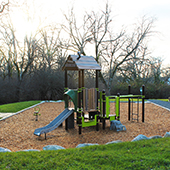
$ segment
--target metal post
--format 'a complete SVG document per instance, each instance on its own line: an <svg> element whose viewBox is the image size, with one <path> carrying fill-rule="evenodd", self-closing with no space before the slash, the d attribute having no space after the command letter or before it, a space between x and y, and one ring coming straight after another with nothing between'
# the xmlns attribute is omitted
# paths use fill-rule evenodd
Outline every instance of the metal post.
<svg viewBox="0 0 170 170"><path fill-rule="evenodd" d="M84 82L84 70L82 70L82 81L81 79L82 83L81 81L82 85L82 91L85 87ZM81 94L82 107L83 108L84 108L83 103L84 103L83 98L84 100L83 95L83 90Z"/></svg>
<svg viewBox="0 0 170 170"><path fill-rule="evenodd" d="M139 98L138 96L137 105L137 122L139 122Z"/></svg>
<svg viewBox="0 0 170 170"><path fill-rule="evenodd" d="M96 99L97 101L96 102L97 114L99 113L98 103L99 97L99 91L98 86L99 88L98 81L98 72L100 71L96 70L96 85L97 95ZM97 132L99 129L99 125L98 120L99 122L99 116L97 116L97 121L96 128Z"/></svg>
<svg viewBox="0 0 170 170"><path fill-rule="evenodd" d="M65 70L65 90L67 90L68 86L68 81L67 70ZM65 130L68 130L68 120L66 118L65 123ZM64 107L68 107L69 102L68 104L68 101L69 100L68 98L66 102L67 102L66 104L65 102L66 106ZM62 126L62 122L61 125L59 126Z"/></svg>
<svg viewBox="0 0 170 170"><path fill-rule="evenodd" d="M130 115L131 107L131 103L129 102L131 102L129 97L128 99L128 119L130 122ZM131 94L131 86L129 84L128 89L128 94Z"/></svg>
<svg viewBox="0 0 170 170"><path fill-rule="evenodd" d="M81 75L81 71L79 71L79 78L78 91L78 112L77 116L79 129L79 134L81 134L82 123L81 116L81 86L82 88L81 83L82 83L81 78L82 78Z"/></svg>
<svg viewBox="0 0 170 170"><path fill-rule="evenodd" d="M99 131L99 126L98 119L99 121L99 116L97 116L97 119L96 130Z"/></svg>
<svg viewBox="0 0 170 170"><path fill-rule="evenodd" d="M146 98L142 98L142 122L144 122L144 110L145 106L143 105L145 105L144 100ZM145 94L145 87L146 86L142 85L142 96L146 95Z"/></svg>
<svg viewBox="0 0 170 170"><path fill-rule="evenodd" d="M82 87L84 87L84 70L82 70L82 78L81 79L82 83Z"/></svg>
<svg viewBox="0 0 170 170"><path fill-rule="evenodd" d="M65 87L64 92L66 92L68 88L68 79L67 70L65 70ZM68 98L65 104L65 108L68 107ZM65 124L66 124L65 128L67 131L67 120L65 120ZM60 127L62 127L62 123L61 122Z"/></svg>
<svg viewBox="0 0 170 170"><path fill-rule="evenodd" d="M105 90L103 90L103 96L102 94L103 102L103 129L105 129L105 118L104 118L106 114L106 103Z"/></svg>
<svg viewBox="0 0 170 170"><path fill-rule="evenodd" d="M98 77L98 72L100 71L96 70L96 83L97 97L97 102L96 100L97 104L96 102L97 108L98 111L98 103L99 95L99 91L98 86L99 88Z"/></svg>
<svg viewBox="0 0 170 170"><path fill-rule="evenodd" d="M116 102L116 110L117 120L121 121L120 120L120 93L117 93Z"/></svg>

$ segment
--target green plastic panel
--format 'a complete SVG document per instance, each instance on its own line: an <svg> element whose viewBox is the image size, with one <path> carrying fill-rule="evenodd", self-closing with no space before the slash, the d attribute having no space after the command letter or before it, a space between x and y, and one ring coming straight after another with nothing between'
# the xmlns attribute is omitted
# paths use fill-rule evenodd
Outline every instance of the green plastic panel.
<svg viewBox="0 0 170 170"><path fill-rule="evenodd" d="M110 121L115 120L115 116L110 116Z"/></svg>
<svg viewBox="0 0 170 170"><path fill-rule="evenodd" d="M116 114L116 117L118 117L120 113L119 114L120 107L119 109L120 105L120 97L116 97L116 112L115 110Z"/></svg>
<svg viewBox="0 0 170 170"><path fill-rule="evenodd" d="M77 111L77 90L74 90L71 89L67 90L64 94L65 108L68 108L68 95L70 97L74 104L75 111Z"/></svg>
<svg viewBox="0 0 170 170"><path fill-rule="evenodd" d="M103 108L103 102L102 104L103 101L102 96L103 94L101 90L100 92L100 113L102 116Z"/></svg>
<svg viewBox="0 0 170 170"><path fill-rule="evenodd" d="M110 110L110 104L109 97L106 96L106 117L109 118Z"/></svg>
<svg viewBox="0 0 170 170"><path fill-rule="evenodd" d="M84 117L82 117L82 127L86 127L93 126L97 125L97 116L99 115L95 115L95 118L92 122L91 120L87 122L84 122Z"/></svg>

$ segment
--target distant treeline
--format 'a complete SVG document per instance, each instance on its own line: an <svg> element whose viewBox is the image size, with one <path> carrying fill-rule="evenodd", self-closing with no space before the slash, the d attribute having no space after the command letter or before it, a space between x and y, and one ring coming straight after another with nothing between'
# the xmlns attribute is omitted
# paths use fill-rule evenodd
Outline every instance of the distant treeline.
<svg viewBox="0 0 170 170"><path fill-rule="evenodd" d="M15 78L7 79L0 78L0 104L10 103L15 102L21 101L38 100L56 100L63 99L64 87L64 72L61 70L54 70L50 71L44 70L40 70L30 75L26 75L24 79L19 83L18 82L17 76L13 76ZM141 79L140 83L134 82L133 83L125 82L121 81L121 77L119 76L120 77L115 77L115 78L112 85L111 92L112 95L117 93L124 94L128 94L128 85L131 85L131 90L132 94L140 94L140 87L144 84L145 86L145 92L146 98L166 98L170 97L170 85L163 83L156 84L150 82L145 84L143 83ZM93 72L86 72L85 83L86 88L94 87L95 83L95 78ZM78 84L77 77L77 72L71 72L70 71L68 83L69 81L69 88L73 88L76 89ZM107 93L109 93L102 82L100 79L100 90L101 90L105 89Z"/></svg>

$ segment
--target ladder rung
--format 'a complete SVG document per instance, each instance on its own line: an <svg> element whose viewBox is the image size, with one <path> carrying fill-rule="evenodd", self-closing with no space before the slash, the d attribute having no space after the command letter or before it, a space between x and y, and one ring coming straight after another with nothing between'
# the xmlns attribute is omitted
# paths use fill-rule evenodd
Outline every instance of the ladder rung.
<svg viewBox="0 0 170 170"><path fill-rule="evenodd" d="M139 119L138 118L139 118L139 114L138 113L136 114L137 113L132 113L132 119L133 120L137 120L138 123ZM134 118L133 116L137 116L137 118Z"/></svg>
<svg viewBox="0 0 170 170"><path fill-rule="evenodd" d="M132 113L132 115L137 115L139 114Z"/></svg>

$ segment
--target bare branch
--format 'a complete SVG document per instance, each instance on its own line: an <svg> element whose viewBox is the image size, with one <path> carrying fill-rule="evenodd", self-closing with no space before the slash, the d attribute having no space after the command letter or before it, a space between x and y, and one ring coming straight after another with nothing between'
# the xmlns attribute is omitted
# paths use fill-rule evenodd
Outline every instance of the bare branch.
<svg viewBox="0 0 170 170"><path fill-rule="evenodd" d="M1 13L5 10L6 6L10 5L9 4L9 0L6 2L2 2L0 6L0 13Z"/></svg>

